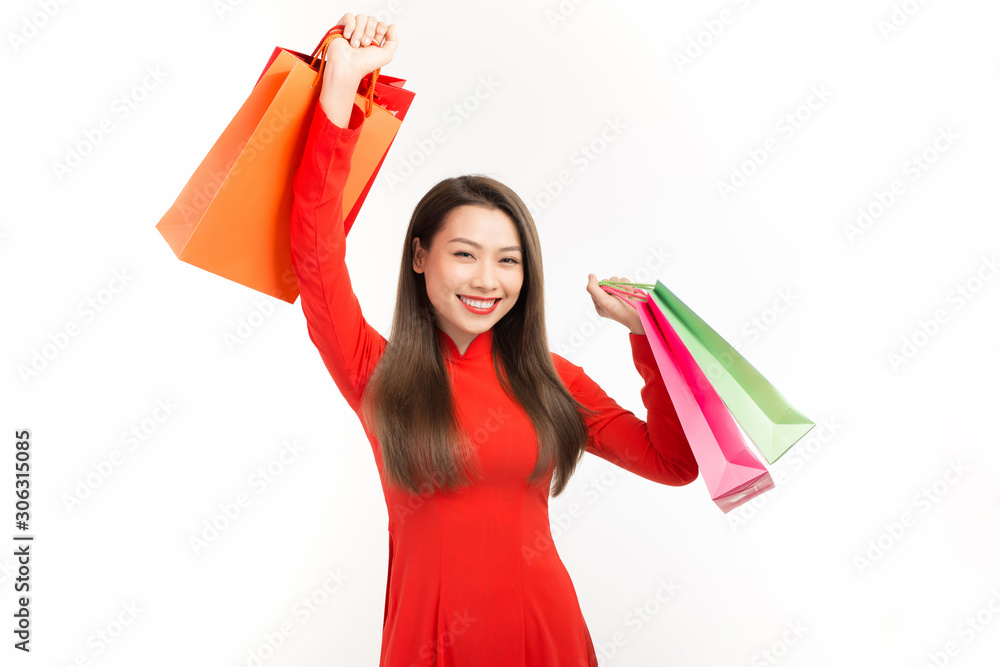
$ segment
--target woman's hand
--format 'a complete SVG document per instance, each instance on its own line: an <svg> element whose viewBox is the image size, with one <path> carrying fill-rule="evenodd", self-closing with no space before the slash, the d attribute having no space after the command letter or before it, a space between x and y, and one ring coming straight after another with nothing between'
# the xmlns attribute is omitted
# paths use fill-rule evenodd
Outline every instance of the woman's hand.
<svg viewBox="0 0 1000 667"><path fill-rule="evenodd" d="M343 25L344 39L338 38L333 39L327 51L319 100L320 105L333 123L346 128L349 122L355 94L361 79L369 73L390 63L399 44L395 24L388 24L368 15L347 13L335 25Z"/></svg>
<svg viewBox="0 0 1000 667"><path fill-rule="evenodd" d="M335 39L330 45L327 54L328 63L324 73L324 85L338 75L353 77L358 83L367 74L389 63L394 56L398 43L395 24L386 24L375 17L359 14L346 13L335 25L343 25L343 35L345 39Z"/></svg>
<svg viewBox="0 0 1000 667"><path fill-rule="evenodd" d="M614 320L626 326L631 333L641 335L645 333L637 310L624 302L624 297L608 293L599 286L597 277L590 273L587 289L592 297L596 310L599 316ZM616 288L631 294L638 294L632 286L616 285ZM610 280L629 282L628 278L611 276Z"/></svg>

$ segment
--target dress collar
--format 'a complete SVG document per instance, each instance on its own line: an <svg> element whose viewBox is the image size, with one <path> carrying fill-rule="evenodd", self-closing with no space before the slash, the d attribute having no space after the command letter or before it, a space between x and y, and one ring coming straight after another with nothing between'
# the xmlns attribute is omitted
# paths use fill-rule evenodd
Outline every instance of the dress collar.
<svg viewBox="0 0 1000 667"><path fill-rule="evenodd" d="M491 355L492 351L492 339L493 333L492 328L475 336L471 342L464 355L459 354L457 346L450 336L441 329L436 327L437 337L444 356L449 359L469 359L482 357Z"/></svg>

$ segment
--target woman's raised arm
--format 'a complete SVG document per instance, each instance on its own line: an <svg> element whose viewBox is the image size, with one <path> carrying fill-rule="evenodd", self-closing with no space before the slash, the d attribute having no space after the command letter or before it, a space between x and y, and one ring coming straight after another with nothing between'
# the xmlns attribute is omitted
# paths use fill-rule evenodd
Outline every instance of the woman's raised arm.
<svg viewBox="0 0 1000 667"><path fill-rule="evenodd" d="M343 192L364 118L363 111L354 105L354 95L363 76L388 61L395 49L395 30L391 25L387 36L384 24L348 14L341 19L346 39L335 39L328 51L320 97L311 122L301 162L294 177L290 229L291 255L310 337L344 397L356 412L360 409L361 393L385 346L385 338L365 321L345 263L346 242L343 224ZM368 46L376 35L387 37L383 47Z"/></svg>

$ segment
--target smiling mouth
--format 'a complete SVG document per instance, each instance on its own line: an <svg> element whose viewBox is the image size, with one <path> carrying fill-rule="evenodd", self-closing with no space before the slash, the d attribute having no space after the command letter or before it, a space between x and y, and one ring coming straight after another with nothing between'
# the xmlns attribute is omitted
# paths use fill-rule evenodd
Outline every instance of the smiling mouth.
<svg viewBox="0 0 1000 667"><path fill-rule="evenodd" d="M466 308L472 312L485 314L491 312L499 302L501 298L483 299L475 299L461 295L457 295Z"/></svg>

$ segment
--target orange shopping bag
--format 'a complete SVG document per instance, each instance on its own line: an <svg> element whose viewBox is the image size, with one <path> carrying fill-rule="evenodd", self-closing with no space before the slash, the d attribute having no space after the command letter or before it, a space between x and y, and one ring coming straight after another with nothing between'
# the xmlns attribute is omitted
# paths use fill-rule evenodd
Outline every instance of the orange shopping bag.
<svg viewBox="0 0 1000 667"><path fill-rule="evenodd" d="M249 97L211 149L156 227L180 260L292 304L300 294L291 261L289 230L293 176L300 162L312 116L316 110L327 47L342 26L330 29L310 56L276 46ZM367 111L344 192L345 233L349 231L396 135L415 94L402 88L405 80L381 75L378 69L362 80L355 103Z"/></svg>

